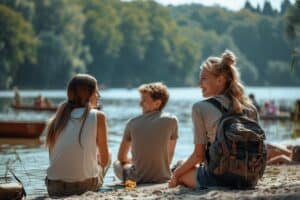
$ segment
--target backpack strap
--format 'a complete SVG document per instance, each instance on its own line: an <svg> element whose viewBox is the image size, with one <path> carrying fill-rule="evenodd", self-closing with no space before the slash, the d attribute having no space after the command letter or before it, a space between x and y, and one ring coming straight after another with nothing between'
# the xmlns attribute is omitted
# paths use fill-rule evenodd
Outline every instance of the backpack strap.
<svg viewBox="0 0 300 200"><path fill-rule="evenodd" d="M213 98L206 99L205 101L211 104L215 107L222 113L222 117L220 118L222 118L227 115L225 114L228 113L228 109L223 106L219 101L212 97ZM206 148L206 158L208 163L210 162L209 151L211 144L209 143ZM223 141L223 143L220 144L222 145L225 152L224 152L227 156L229 153L229 152L226 146Z"/></svg>
<svg viewBox="0 0 300 200"><path fill-rule="evenodd" d="M204 100L210 103L216 107L222 114L228 113L228 109L223 106L219 101L214 98L210 98L206 100Z"/></svg>

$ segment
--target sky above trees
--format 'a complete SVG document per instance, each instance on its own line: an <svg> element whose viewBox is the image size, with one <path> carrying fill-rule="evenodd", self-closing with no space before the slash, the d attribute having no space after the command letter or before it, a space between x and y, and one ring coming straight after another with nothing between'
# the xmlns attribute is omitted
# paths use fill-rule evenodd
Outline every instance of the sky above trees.
<svg viewBox="0 0 300 200"><path fill-rule="evenodd" d="M231 10L238 10L242 8L247 0L154 0L164 5L170 5L168 4L175 5L185 4L194 3L198 3L209 6L216 5L216 4ZM276 10L280 10L281 2L284 0L269 0L269 1L272 5L272 7L278 9ZM266 0L248 0L255 8L258 4L261 8ZM296 1L294 0L290 0L291 3L293 3Z"/></svg>

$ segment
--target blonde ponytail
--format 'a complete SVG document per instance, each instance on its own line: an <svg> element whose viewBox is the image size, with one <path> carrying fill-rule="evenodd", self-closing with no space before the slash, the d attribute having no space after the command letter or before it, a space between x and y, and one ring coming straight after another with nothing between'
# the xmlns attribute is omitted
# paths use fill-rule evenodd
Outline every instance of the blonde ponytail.
<svg viewBox="0 0 300 200"><path fill-rule="evenodd" d="M221 61L221 65L235 66L236 62L236 58L235 54L231 51L229 50L225 50L223 54L222 53Z"/></svg>

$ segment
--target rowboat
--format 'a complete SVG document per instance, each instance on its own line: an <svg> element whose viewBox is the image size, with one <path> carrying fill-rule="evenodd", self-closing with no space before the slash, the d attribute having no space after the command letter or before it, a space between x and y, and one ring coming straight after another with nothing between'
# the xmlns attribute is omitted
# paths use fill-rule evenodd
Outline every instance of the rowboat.
<svg viewBox="0 0 300 200"><path fill-rule="evenodd" d="M23 105L17 106L13 104L12 103L11 107L16 110L34 111L48 111L55 112L57 110L57 106L47 107L37 107L30 105Z"/></svg>
<svg viewBox="0 0 300 200"><path fill-rule="evenodd" d="M44 129L46 125L46 122L44 121L33 122L27 121L0 121L0 137L9 137L28 138L37 138L42 134Z"/></svg>

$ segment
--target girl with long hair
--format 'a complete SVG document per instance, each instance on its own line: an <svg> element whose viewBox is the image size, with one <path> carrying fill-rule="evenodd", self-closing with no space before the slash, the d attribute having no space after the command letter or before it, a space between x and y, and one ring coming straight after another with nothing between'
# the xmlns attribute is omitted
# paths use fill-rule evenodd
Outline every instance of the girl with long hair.
<svg viewBox="0 0 300 200"><path fill-rule="evenodd" d="M86 74L76 74L69 82L67 88L67 100L60 105L55 115L49 121L47 129L46 145L49 151L50 165L47 171L47 176L45 180L48 192L50 196L65 196L83 193L88 190L95 191L102 186L104 176L110 163L110 158L107 137L107 127L105 114L97 109L100 96L96 79L90 75Z"/></svg>

